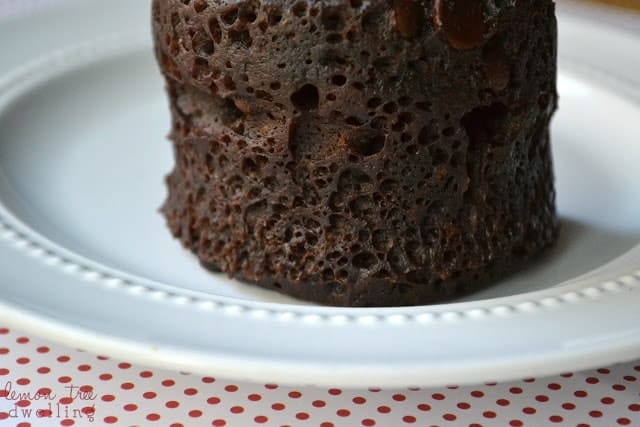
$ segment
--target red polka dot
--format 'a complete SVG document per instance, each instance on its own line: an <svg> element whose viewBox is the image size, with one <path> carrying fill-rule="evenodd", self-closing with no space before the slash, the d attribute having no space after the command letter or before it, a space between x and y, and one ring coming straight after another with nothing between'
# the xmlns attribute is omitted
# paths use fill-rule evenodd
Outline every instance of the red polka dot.
<svg viewBox="0 0 640 427"><path fill-rule="evenodd" d="M216 405L220 403L221 401L221 399L217 397L213 396L207 399L207 403L211 405Z"/></svg>
<svg viewBox="0 0 640 427"><path fill-rule="evenodd" d="M46 374L50 372L50 368L48 367L39 367L37 370L38 373L41 374Z"/></svg>
<svg viewBox="0 0 640 427"><path fill-rule="evenodd" d="M523 381L527 383L530 383L535 382L535 378L529 377L528 378L524 378Z"/></svg>
<svg viewBox="0 0 640 427"><path fill-rule="evenodd" d="M638 379L635 376L627 375L625 377L624 375L624 380L630 382L634 382Z"/></svg>
<svg viewBox="0 0 640 427"><path fill-rule="evenodd" d="M61 363L65 363L70 361L70 357L66 355L62 355L57 358L57 361Z"/></svg>
<svg viewBox="0 0 640 427"><path fill-rule="evenodd" d="M126 382L121 384L121 388L124 390L129 390L134 388L136 386L132 383L130 382Z"/></svg>
<svg viewBox="0 0 640 427"><path fill-rule="evenodd" d="M589 415L594 418L599 418L603 416L602 412L597 410L594 410L589 412Z"/></svg>
<svg viewBox="0 0 640 427"><path fill-rule="evenodd" d="M114 377L110 374L108 373L104 373L99 375L99 379L103 381L108 381L112 379Z"/></svg>
<svg viewBox="0 0 640 427"><path fill-rule="evenodd" d="M535 408L531 407L526 407L522 409L522 412L529 415L535 414L537 412Z"/></svg>
<svg viewBox="0 0 640 427"><path fill-rule="evenodd" d="M217 427L222 427L226 426L226 421L221 419L217 419L212 422L212 426Z"/></svg>
<svg viewBox="0 0 640 427"><path fill-rule="evenodd" d="M483 411L483 416L486 418L492 419L496 417L497 416L495 412L491 411L485 411L484 413Z"/></svg>
<svg viewBox="0 0 640 427"><path fill-rule="evenodd" d="M10 373L9 369L5 368L0 368L0 375L5 376L3 375L8 375Z"/></svg>
<svg viewBox="0 0 640 427"><path fill-rule="evenodd" d="M171 387L175 385L175 381L171 379L166 379L161 382L161 384L165 387Z"/></svg>
<svg viewBox="0 0 640 427"><path fill-rule="evenodd" d="M589 377L584 380L589 384L595 384L599 383L599 379L595 377Z"/></svg>
<svg viewBox="0 0 640 427"><path fill-rule="evenodd" d="M285 409L286 407L284 404L280 403L275 403L271 405L271 408L276 411L281 411Z"/></svg>
<svg viewBox="0 0 640 427"><path fill-rule="evenodd" d="M9 414L6 412L0 412L0 420L3 420L9 418Z"/></svg>
<svg viewBox="0 0 640 427"><path fill-rule="evenodd" d="M340 409L336 411L336 414L341 417L346 417L350 416L351 412L347 409Z"/></svg>
<svg viewBox="0 0 640 427"><path fill-rule="evenodd" d="M4 335L9 333L9 329L7 328L0 328L0 335Z"/></svg>
<svg viewBox="0 0 640 427"><path fill-rule="evenodd" d="M71 377L67 376L62 376L58 378L58 382L63 383L68 383L72 381Z"/></svg>
<svg viewBox="0 0 640 427"><path fill-rule="evenodd" d="M113 424L117 422L118 422L118 418L114 416L106 416L108 417L104 417L103 421L108 424Z"/></svg>
<svg viewBox="0 0 640 427"><path fill-rule="evenodd" d="M76 423L72 420L70 419L64 419L66 420L62 420L60 424L63 426L72 426Z"/></svg>
<svg viewBox="0 0 640 427"><path fill-rule="evenodd" d="M260 401L262 398L262 396L258 394L251 394L248 396L248 400L256 402L256 401Z"/></svg>
<svg viewBox="0 0 640 427"><path fill-rule="evenodd" d="M422 411L429 411L431 410L431 406L427 404L423 403L418 405L417 408Z"/></svg>
<svg viewBox="0 0 640 427"><path fill-rule="evenodd" d="M31 402L28 400L21 400L15 403L19 407L26 407L30 406Z"/></svg>
<svg viewBox="0 0 640 427"><path fill-rule="evenodd" d="M632 404L628 406L628 409L633 412L640 412L640 404Z"/></svg>
<svg viewBox="0 0 640 427"><path fill-rule="evenodd" d="M591 425L589 424L584 423L580 423L575 427L591 427Z"/></svg>
<svg viewBox="0 0 640 427"><path fill-rule="evenodd" d="M125 362L122 362L118 364L118 367L121 369L129 369L133 366L129 363Z"/></svg>
<svg viewBox="0 0 640 427"><path fill-rule="evenodd" d="M328 392L331 396L332 395L336 396L342 394L342 390L334 388L330 389L329 388Z"/></svg>
<svg viewBox="0 0 640 427"><path fill-rule="evenodd" d="M502 406L508 406L510 405L510 401L506 399L498 399L496 402L497 405Z"/></svg>
<svg viewBox="0 0 640 427"><path fill-rule="evenodd" d="M151 413L146 416L146 418L147 420L152 421L156 421L160 419L161 417L159 414L155 413Z"/></svg>
<svg viewBox="0 0 640 427"><path fill-rule="evenodd" d="M576 406L575 404L568 402L562 404L562 408L566 410L574 410Z"/></svg>
<svg viewBox="0 0 640 427"><path fill-rule="evenodd" d="M368 388L368 391L375 393L377 393L381 391L381 388L375 387L372 387Z"/></svg>
<svg viewBox="0 0 640 427"><path fill-rule="evenodd" d="M290 398L297 399L301 397L302 397L302 393L301 393L297 391L292 391L288 393L288 395Z"/></svg>
<svg viewBox="0 0 640 427"><path fill-rule="evenodd" d="M106 356L102 355L100 355L96 356L97 359L103 361L108 360L110 359Z"/></svg>
<svg viewBox="0 0 640 427"><path fill-rule="evenodd" d="M265 388L272 390L277 389L278 387L278 385L274 384L265 384Z"/></svg>
<svg viewBox="0 0 640 427"><path fill-rule="evenodd" d="M625 391L627 387L621 384L615 384L611 387L615 390L618 391Z"/></svg>
<svg viewBox="0 0 640 427"><path fill-rule="evenodd" d="M310 417L308 413L304 412L300 412L296 414L296 418L299 420L306 420Z"/></svg>
<svg viewBox="0 0 640 427"><path fill-rule="evenodd" d="M610 372L610 370L606 368L601 368L597 370L598 373L605 374L609 374Z"/></svg>
<svg viewBox="0 0 640 427"><path fill-rule="evenodd" d="M11 351L7 348L0 348L0 355L5 355L9 353Z"/></svg>
<svg viewBox="0 0 640 427"><path fill-rule="evenodd" d="M520 420L516 419L509 421L509 426L512 427L521 427L523 426L523 422Z"/></svg>
<svg viewBox="0 0 640 427"><path fill-rule="evenodd" d="M615 399L614 399L610 397L604 397L601 399L601 403L608 405L615 403Z"/></svg>
<svg viewBox="0 0 640 427"><path fill-rule="evenodd" d="M588 394L586 391L582 390L578 390L574 392L574 396L579 398L583 398L589 395Z"/></svg>
<svg viewBox="0 0 640 427"><path fill-rule="evenodd" d="M473 390L475 391L471 391L470 395L475 398L480 398L484 397L484 393L482 391L478 390Z"/></svg>
<svg viewBox="0 0 640 427"><path fill-rule="evenodd" d="M628 418L626 418L622 417L624 418L619 418L616 420L617 424L622 425L629 425L631 424L631 420Z"/></svg>
<svg viewBox="0 0 640 427"><path fill-rule="evenodd" d="M27 422L21 422L17 424L16 427L32 427L31 423Z"/></svg>
<svg viewBox="0 0 640 427"><path fill-rule="evenodd" d="M166 407L172 409L179 407L179 402L175 401L167 401L165 404Z"/></svg>
<svg viewBox="0 0 640 427"><path fill-rule="evenodd" d="M172 427L184 427L184 425L180 423L173 423L169 426Z"/></svg>
<svg viewBox="0 0 640 427"><path fill-rule="evenodd" d="M443 415L443 419L445 419L447 421L455 421L457 419L456 415L450 413L446 413Z"/></svg>
<svg viewBox="0 0 640 427"><path fill-rule="evenodd" d="M313 406L319 408L326 406L326 402L322 400L316 400L312 402L312 404Z"/></svg>
<svg viewBox="0 0 640 427"><path fill-rule="evenodd" d="M356 404L361 405L366 403L366 399L363 397L359 396L352 398L353 403Z"/></svg>
<svg viewBox="0 0 640 427"><path fill-rule="evenodd" d="M469 409L472 406L469 403L465 402L459 402L456 406L460 409L465 410Z"/></svg>
<svg viewBox="0 0 640 427"><path fill-rule="evenodd" d="M263 424L267 422L268 421L268 417L261 415L254 417L254 421L259 424Z"/></svg>
<svg viewBox="0 0 640 427"><path fill-rule="evenodd" d="M35 350L39 353L48 353L50 351L49 347L45 346L40 346Z"/></svg>
<svg viewBox="0 0 640 427"><path fill-rule="evenodd" d="M215 378L211 377L204 377L200 380L204 383L211 384L209 383L213 383L217 380Z"/></svg>
<svg viewBox="0 0 640 427"><path fill-rule="evenodd" d="M152 391L148 391L143 393L143 397L146 399L153 399L158 395L154 392Z"/></svg>
<svg viewBox="0 0 640 427"><path fill-rule="evenodd" d="M549 397L545 395L537 395L536 397L535 395L535 400L539 402L545 402L549 401Z"/></svg>
<svg viewBox="0 0 640 427"><path fill-rule="evenodd" d="M153 376L153 373L150 371L144 371L140 372L139 376L143 378L149 378Z"/></svg>
<svg viewBox="0 0 640 427"><path fill-rule="evenodd" d="M362 426L369 427L375 426L376 424L375 420L369 418L361 420L361 424Z"/></svg>
<svg viewBox="0 0 640 427"><path fill-rule="evenodd" d="M60 399L59 398L59 402L64 405L68 405L74 402L72 398L67 396L68 397L64 397Z"/></svg>
<svg viewBox="0 0 640 427"><path fill-rule="evenodd" d="M228 385L224 387L224 390L228 392L235 392L239 390L238 386L234 385Z"/></svg>
<svg viewBox="0 0 640 427"><path fill-rule="evenodd" d="M551 390L552 390L556 391L561 389L563 387L560 384L556 383L550 383L546 386Z"/></svg>
<svg viewBox="0 0 640 427"><path fill-rule="evenodd" d="M417 421L416 417L409 415L403 417L403 422L408 423L406 424L411 424L416 422Z"/></svg>
<svg viewBox="0 0 640 427"><path fill-rule="evenodd" d="M522 394L523 392L522 388L518 387L511 387L509 390L510 393L513 394Z"/></svg>
<svg viewBox="0 0 640 427"><path fill-rule="evenodd" d="M31 382L30 381L28 378L20 378L15 382L19 385L23 385L21 386L27 385Z"/></svg>
<svg viewBox="0 0 640 427"><path fill-rule="evenodd" d="M406 396L402 394L395 394L392 396L393 400L400 402L406 400Z"/></svg>
<svg viewBox="0 0 640 427"><path fill-rule="evenodd" d="M184 390L184 394L190 396L196 395L198 392L198 390L194 388L188 388Z"/></svg>
<svg viewBox="0 0 640 427"><path fill-rule="evenodd" d="M431 395L434 400L436 400L440 401L445 399L445 396L443 394L439 393L435 393Z"/></svg>
<svg viewBox="0 0 640 427"><path fill-rule="evenodd" d="M553 415L549 417L549 420L554 423L560 423L564 421L563 417L558 415Z"/></svg>
<svg viewBox="0 0 640 427"><path fill-rule="evenodd" d="M387 406L383 405L382 406L378 406L377 409L378 412L383 414L387 414L391 412L391 408Z"/></svg>
<svg viewBox="0 0 640 427"><path fill-rule="evenodd" d="M470 424L469 423L469 427L484 427L480 424L474 423Z"/></svg>
<svg viewBox="0 0 640 427"><path fill-rule="evenodd" d="M16 342L19 344L25 344L29 342L29 338L25 337L20 337L16 339Z"/></svg>
<svg viewBox="0 0 640 427"><path fill-rule="evenodd" d="M103 395L101 398L101 400L106 402L110 402L114 400L115 400L115 396L108 394L107 395Z"/></svg>
<svg viewBox="0 0 640 427"><path fill-rule="evenodd" d="M130 411L128 412L134 411L138 409L138 406L135 404L127 404L123 407L125 411Z"/></svg>
<svg viewBox="0 0 640 427"><path fill-rule="evenodd" d="M30 359L26 357L21 357L17 359L16 360L17 363L22 365L30 363Z"/></svg>
<svg viewBox="0 0 640 427"><path fill-rule="evenodd" d="M188 415L193 418L197 418L202 416L203 414L203 412L199 410L192 410L190 411L189 411Z"/></svg>
<svg viewBox="0 0 640 427"><path fill-rule="evenodd" d="M324 422L322 423L321 423L320 427L335 427L335 425L333 423L329 422Z"/></svg>
<svg viewBox="0 0 640 427"><path fill-rule="evenodd" d="M234 406L230 408L230 412L234 414L239 414L244 412L244 408L241 406Z"/></svg>

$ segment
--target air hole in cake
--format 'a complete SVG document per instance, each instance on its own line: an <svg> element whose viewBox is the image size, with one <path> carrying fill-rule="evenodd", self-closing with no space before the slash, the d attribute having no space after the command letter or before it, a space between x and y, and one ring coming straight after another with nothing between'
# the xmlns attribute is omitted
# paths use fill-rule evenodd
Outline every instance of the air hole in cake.
<svg viewBox="0 0 640 427"><path fill-rule="evenodd" d="M242 22L247 23L253 23L257 19L256 10L257 5L251 2L248 2L241 5L239 11L239 17Z"/></svg>
<svg viewBox="0 0 640 427"><path fill-rule="evenodd" d="M221 16L222 21L228 26L233 25L236 21L238 17L238 11L237 7L233 7L229 10L224 12Z"/></svg>
<svg viewBox="0 0 640 427"><path fill-rule="evenodd" d="M214 45L212 40L207 35L204 30L193 33L191 37L192 47L193 51L199 56L208 57L214 53Z"/></svg>
<svg viewBox="0 0 640 427"><path fill-rule="evenodd" d="M306 12L307 6L306 2L302 1L299 1L293 5L292 10L293 13L296 17L300 17L304 16Z"/></svg>
<svg viewBox="0 0 640 427"><path fill-rule="evenodd" d="M269 25L274 26L278 24L282 19L282 11L280 7L276 5L270 5L270 6L267 12L268 21Z"/></svg>
<svg viewBox="0 0 640 427"><path fill-rule="evenodd" d="M384 148L386 139L384 135L380 133L374 134L365 134L349 140L349 147L354 153L365 156L371 156L381 152Z"/></svg>
<svg viewBox="0 0 640 427"><path fill-rule="evenodd" d="M310 84L306 84L291 95L290 99L293 105L299 110L303 112L313 110L317 108L319 100L319 95L317 87Z"/></svg>
<svg viewBox="0 0 640 427"><path fill-rule="evenodd" d="M250 34L248 30L236 31L238 30L229 30L228 35L231 42L236 45L242 48L250 48L252 45L252 39Z"/></svg>
<svg viewBox="0 0 640 427"><path fill-rule="evenodd" d="M465 130L469 138L469 142L474 145L479 144L501 145L506 142L498 140L505 120L508 114L508 109L503 103L495 103L488 106L477 107L463 116L461 123Z"/></svg>
<svg viewBox="0 0 640 427"><path fill-rule="evenodd" d="M321 22L324 28L329 31L339 31L343 29L345 24L343 19L340 13L340 9L337 7L326 7L322 9Z"/></svg>
<svg viewBox="0 0 640 427"><path fill-rule="evenodd" d="M337 86L342 86L347 83L346 82L347 80L345 76L341 75L334 75L331 80L332 84L336 85Z"/></svg>

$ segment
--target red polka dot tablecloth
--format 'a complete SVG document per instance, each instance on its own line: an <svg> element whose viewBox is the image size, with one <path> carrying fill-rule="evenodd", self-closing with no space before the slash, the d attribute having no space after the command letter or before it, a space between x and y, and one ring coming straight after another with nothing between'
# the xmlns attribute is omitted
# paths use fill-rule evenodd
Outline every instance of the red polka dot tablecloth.
<svg viewBox="0 0 640 427"><path fill-rule="evenodd" d="M197 376L188 373L152 369L48 342L0 325L0 425L24 427L31 426L81 426L104 425L133 426L278 426L348 427L355 426L402 427L459 426L479 427L500 426L537 426L558 425L587 427L640 426L640 361L589 371L565 374L551 378L530 378L508 383L492 383L463 387L388 389L371 388L360 390L282 387L276 384L241 383L218 378Z"/></svg>

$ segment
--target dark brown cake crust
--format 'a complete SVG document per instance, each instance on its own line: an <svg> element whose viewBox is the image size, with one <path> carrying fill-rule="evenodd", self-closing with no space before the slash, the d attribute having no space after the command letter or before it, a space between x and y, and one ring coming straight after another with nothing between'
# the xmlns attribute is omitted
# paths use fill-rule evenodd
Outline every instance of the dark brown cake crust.
<svg viewBox="0 0 640 427"><path fill-rule="evenodd" d="M157 56L166 79L172 110L176 167L167 180L170 194L163 209L172 233L206 265L239 278L320 303L349 306L381 306L431 303L473 290L492 278L509 272L556 241L557 226L548 125L556 105L556 24L552 0L335 0L317 1L263 0L231 1L209 0L153 0L153 19Z"/></svg>

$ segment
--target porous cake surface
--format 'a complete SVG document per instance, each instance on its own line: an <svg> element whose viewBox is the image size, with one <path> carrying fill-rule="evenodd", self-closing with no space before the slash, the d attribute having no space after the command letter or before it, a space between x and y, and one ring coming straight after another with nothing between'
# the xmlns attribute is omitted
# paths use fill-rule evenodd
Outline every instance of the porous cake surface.
<svg viewBox="0 0 640 427"><path fill-rule="evenodd" d="M209 268L304 299L333 305L372 306L424 304L456 297L514 270L556 240L557 225L548 124L556 107L556 24L552 0L369 0L281 1L153 0L153 25L157 58L167 82L173 121L171 133L177 165L167 179L169 195L163 209L171 232Z"/></svg>

